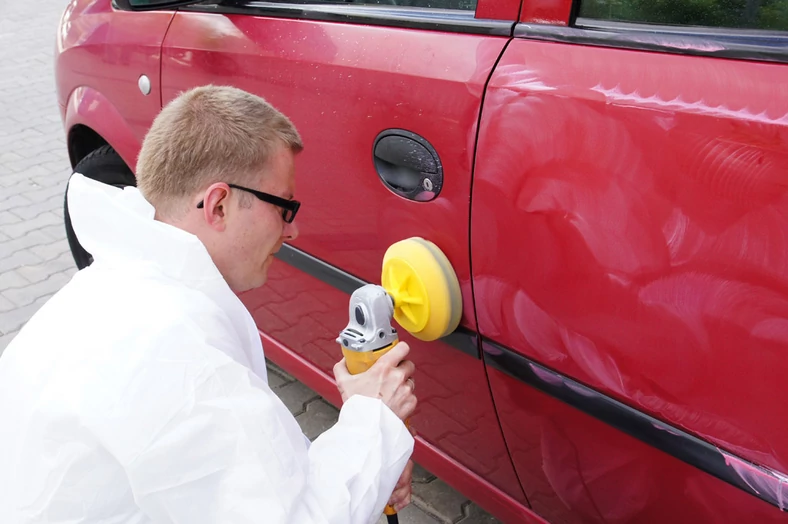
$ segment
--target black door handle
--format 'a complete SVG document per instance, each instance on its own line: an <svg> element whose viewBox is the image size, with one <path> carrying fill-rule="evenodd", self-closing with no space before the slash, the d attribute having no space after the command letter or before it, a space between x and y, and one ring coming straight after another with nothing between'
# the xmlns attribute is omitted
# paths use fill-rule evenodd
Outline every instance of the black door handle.
<svg viewBox="0 0 788 524"><path fill-rule="evenodd" d="M425 139L411 132L397 129L390 129L383 132L376 137L373 147L373 160L379 177L386 187L396 194L405 198L422 202L429 201L437 197L443 185L443 169L436 151Z"/></svg>

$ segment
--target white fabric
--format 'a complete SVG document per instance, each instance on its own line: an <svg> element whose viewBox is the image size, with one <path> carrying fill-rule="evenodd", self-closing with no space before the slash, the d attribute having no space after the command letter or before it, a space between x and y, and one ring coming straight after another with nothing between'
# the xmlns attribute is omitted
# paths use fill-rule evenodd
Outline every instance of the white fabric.
<svg viewBox="0 0 788 524"><path fill-rule="evenodd" d="M268 386L261 341L251 316L220 275L202 244L192 235L152 219L154 211L135 188L115 189L75 174L70 181L68 196L70 215L79 239L96 260L47 302L14 339L0 359L0 523L36 523L103 524L170 523L185 524L220 523L371 523L378 519L413 450L413 439L401 421L379 400L355 395L342 406L338 423L310 445L292 415Z"/></svg>

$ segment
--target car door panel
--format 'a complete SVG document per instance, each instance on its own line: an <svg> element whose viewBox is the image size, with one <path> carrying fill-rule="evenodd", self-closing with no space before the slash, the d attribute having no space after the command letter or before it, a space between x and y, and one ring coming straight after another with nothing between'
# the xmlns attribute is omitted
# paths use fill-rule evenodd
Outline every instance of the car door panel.
<svg viewBox="0 0 788 524"><path fill-rule="evenodd" d="M786 397L775 390L788 368L788 268L784 232L788 223L788 97L784 89L788 68L780 65L515 39L496 68L485 97L473 194L472 229L473 275L480 333L484 337L622 403L777 474L788 471L788 426ZM758 523L782 518L778 509L619 433L609 432L583 414L564 407L498 370L490 370L490 381L507 440L527 496L537 512L559 522L606 522L715 521L726 514L759 514Z"/></svg>
<svg viewBox="0 0 788 524"><path fill-rule="evenodd" d="M785 513L744 490L752 486L778 504L781 487L779 478L756 473L751 476L746 471L755 469L748 465L736 466L734 458L717 453L715 457L723 468L726 460L732 467L724 474L742 486L737 487L654 447L614 426L514 378L498 369L489 369L490 381L509 447L532 509L551 523L675 522L680 523L755 522L760 523L785 522ZM485 351L494 352L499 349L486 343Z"/></svg>
<svg viewBox="0 0 788 524"><path fill-rule="evenodd" d="M300 237L290 245L293 256L316 258L326 271L343 272L360 281L379 282L383 252L395 241L417 235L435 242L447 255L458 275L463 293L463 330L472 335L476 327L470 283L469 244L470 183L477 123L484 85L507 40L503 37L265 16L180 10L173 21L163 47L162 90L165 104L182 90L205 83L230 84L263 96L290 117L301 133L306 148L296 159L297 198L304 202L299 215ZM522 504L526 504L501 435L483 365L474 346L468 355L443 341L424 343L401 331L403 339L411 343L420 403L412 422L420 438ZM335 339L348 320L348 295L316 277L278 262L272 268L267 286L242 296L264 333L327 377L342 354ZM444 168L444 186L437 198L429 202L408 201L386 189L376 174L372 152L374 138L385 129L403 129L417 134L433 145Z"/></svg>

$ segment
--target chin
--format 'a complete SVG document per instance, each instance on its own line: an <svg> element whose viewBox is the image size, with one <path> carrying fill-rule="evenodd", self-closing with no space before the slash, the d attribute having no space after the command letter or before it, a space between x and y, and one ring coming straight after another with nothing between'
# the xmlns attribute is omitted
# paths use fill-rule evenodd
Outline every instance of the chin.
<svg viewBox="0 0 788 524"><path fill-rule="evenodd" d="M253 280L251 279L242 283L239 283L235 286L230 286L233 292L238 293L242 293L256 289L262 287L266 283L267 279L267 275L263 275Z"/></svg>
<svg viewBox="0 0 788 524"><path fill-rule="evenodd" d="M258 276L258 277L255 282L254 288L258 288L263 286L267 281L267 267L266 269L262 275Z"/></svg>
<svg viewBox="0 0 788 524"><path fill-rule="evenodd" d="M262 265L261 271L254 275L250 275L248 279L243 282L243 289L234 291L241 292L250 291L262 287L267 281L268 269L271 263L267 262Z"/></svg>

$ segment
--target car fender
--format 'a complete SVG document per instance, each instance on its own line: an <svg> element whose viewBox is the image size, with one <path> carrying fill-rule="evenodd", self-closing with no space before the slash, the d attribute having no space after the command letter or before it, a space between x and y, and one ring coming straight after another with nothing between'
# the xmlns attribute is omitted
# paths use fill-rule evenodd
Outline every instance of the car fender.
<svg viewBox="0 0 788 524"><path fill-rule="evenodd" d="M141 144L132 131L130 125L110 100L100 92L88 86L80 86L72 91L65 108L64 126L69 135L76 125L84 125L100 135L120 156L133 172Z"/></svg>

